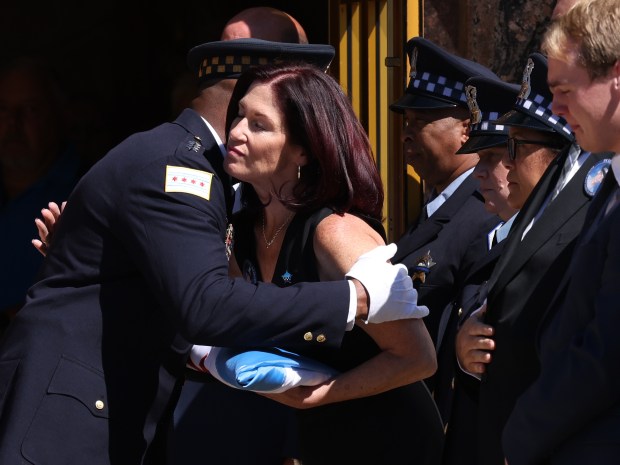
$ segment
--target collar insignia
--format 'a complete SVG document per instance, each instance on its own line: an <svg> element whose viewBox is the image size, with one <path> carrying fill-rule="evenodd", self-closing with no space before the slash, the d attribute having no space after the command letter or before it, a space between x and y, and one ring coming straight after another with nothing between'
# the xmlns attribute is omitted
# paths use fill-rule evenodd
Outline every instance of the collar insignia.
<svg viewBox="0 0 620 465"><path fill-rule="evenodd" d="M187 145L187 150L192 150L197 153L200 149L202 145L201 143L201 139L197 136L193 136L193 140L190 140Z"/></svg>

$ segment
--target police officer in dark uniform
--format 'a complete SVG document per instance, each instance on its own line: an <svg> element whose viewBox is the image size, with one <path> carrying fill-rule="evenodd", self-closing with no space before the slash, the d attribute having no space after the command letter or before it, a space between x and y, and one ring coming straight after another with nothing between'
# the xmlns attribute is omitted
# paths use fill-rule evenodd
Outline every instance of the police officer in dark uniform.
<svg viewBox="0 0 620 465"><path fill-rule="evenodd" d="M518 85L484 77L475 77L467 80L465 87L470 114L470 125L469 138L456 154L478 153L480 160L474 170L474 176L478 179L487 210L498 215L498 223L478 240L489 251L471 266L455 299L446 310L454 321L449 322L450 333L446 334L439 356L441 365L456 365L454 341L456 334L456 324L463 316L463 309L469 309L479 297L480 288L489 278L501 254L507 236L518 211L508 204L507 171L502 162L507 149L508 126L493 121L511 109L520 89ZM478 380L468 375L458 376L461 370L457 370L455 379L437 383L446 391L437 395L450 404L450 415L446 425L446 439L442 461L443 465L477 465L476 449L477 433L477 396Z"/></svg>
<svg viewBox="0 0 620 465"><path fill-rule="evenodd" d="M501 432L518 397L538 377L539 363L535 346L535 335L543 314L563 277L573 251L576 238L583 225L588 205L600 183L588 188L585 181L591 171L598 171L609 164L609 154L594 154L581 150L574 140L573 132L565 120L551 112L552 95L547 84L547 59L539 53L531 53L524 70L521 89L512 110L500 118L497 123L510 125L510 134L513 139L512 155L518 158L521 144L550 146L551 138L562 141L565 147L551 163L520 211L512 227L501 255L486 286L487 294L486 314L476 313L465 322L459 331L459 339L467 334L471 335L470 353L480 354L476 362L486 367L484 373L472 369L471 359L466 360L457 340L457 354L465 370L483 375L479 386L478 431L478 463L485 465L503 465L505 456L501 448ZM516 138L518 128L538 131L542 137Z"/></svg>
<svg viewBox="0 0 620 465"><path fill-rule="evenodd" d="M478 160L477 154L454 155L468 138L469 113L464 83L473 76L485 76L491 79L499 79L493 72L481 65L452 54L427 39L416 37L407 42L407 51L411 65L410 79L405 94L389 108L405 115L407 123L402 136L407 163L411 164L432 191L433 198L425 205L419 219L411 225L397 243L398 249L393 261L406 265L419 293L419 302L429 307L430 314L424 320L439 351L444 337L449 315L442 320L442 314L448 303L453 301L468 268L487 252L487 246L478 240L489 232L499 219L485 210L483 197L478 190L478 181L471 175ZM432 392L436 390L435 381L442 378L450 379L455 365L439 363L437 375L425 381ZM434 397L444 419L448 418L449 405ZM444 377L443 370L450 374Z"/></svg>
<svg viewBox="0 0 620 465"><path fill-rule="evenodd" d="M213 108L198 113L188 108L173 122L130 136L92 167L73 192L59 222L38 283L29 290L28 301L9 328L0 348L0 464L26 463L155 464L166 460L162 449L179 390L190 343L226 346L284 346L292 348L314 344L339 346L346 327L353 325L356 314L375 322L412 316L417 298L404 269L385 263L394 253L394 246L379 247L358 261L349 274L354 280L308 284L282 289L228 278L228 264L224 244L227 237L227 207L230 203L229 180L221 170L222 154L221 137L215 129L220 126L236 77L248 65L294 57L325 67L335 54L331 46L272 43L248 38L200 45L190 51L189 62L200 73L202 92L213 96Z"/></svg>

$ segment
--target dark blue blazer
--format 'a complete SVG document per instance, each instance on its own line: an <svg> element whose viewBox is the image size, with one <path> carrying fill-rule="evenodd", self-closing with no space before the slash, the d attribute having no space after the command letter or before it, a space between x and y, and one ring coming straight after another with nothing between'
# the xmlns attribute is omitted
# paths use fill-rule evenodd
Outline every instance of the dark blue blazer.
<svg viewBox="0 0 620 465"><path fill-rule="evenodd" d="M610 170L589 210L582 234L566 273L545 316L539 340L541 367L540 376L518 400L506 425L503 437L504 450L511 465L530 465L550 462L566 465L589 464L606 465L617 464L620 456L620 343L617 331L620 323L620 208L615 209L599 222L607 199L616 181Z"/></svg>
<svg viewBox="0 0 620 465"><path fill-rule="evenodd" d="M162 462L165 456L160 449L177 396L190 343L225 346L285 346L293 349L316 344L319 333L325 336L325 345L340 346L350 303L347 282L311 283L284 289L267 284L252 285L241 279L229 280L224 244L227 221L227 177L215 167L221 164L221 151L200 116L192 110L185 110L176 121L129 137L90 169L70 195L39 282L30 289L27 303L8 330L0 348L0 464L34 463L59 464L150 464ZM203 180L213 174L207 197L166 189L166 167L182 167L200 171Z"/></svg>
<svg viewBox="0 0 620 465"><path fill-rule="evenodd" d="M420 257L429 252L436 264L431 267L424 283L415 282L419 295L418 302L429 307L430 313L424 320L438 351L438 370L434 375L424 381L432 393L443 422L448 421L451 405L451 383L454 373L453 339L456 333L457 314L452 314L450 305L455 299L472 265L487 253L488 247L486 243L478 240L489 232L499 221L498 217L485 211L483 196L478 192L478 180L470 174L448 199L431 217L412 225L397 243L398 249L393 261L405 264L408 268L410 276Z"/></svg>
<svg viewBox="0 0 620 465"><path fill-rule="evenodd" d="M444 391L436 394L444 400L444 404L449 406L449 418L447 422L445 442L442 465L478 465L477 454L477 417L479 380L463 372L458 365L455 352L455 339L453 337L444 341L439 355L441 364L451 364L455 366L454 378L449 381L438 382L438 385L443 387ZM486 296L485 289L485 284L490 277L507 240L503 240L495 245L472 266L464 280L464 283L455 301L448 306L453 319L458 320L459 326L472 312L478 308ZM488 238L485 234L480 240L488 245Z"/></svg>
<svg viewBox="0 0 620 465"><path fill-rule="evenodd" d="M430 313L424 320L435 343L442 337L438 334L442 312L448 303L453 301L469 269L478 259L486 254L488 246L477 239L487 234L499 220L496 216L487 212L484 207L484 199L478 191L478 180L470 174L449 198L431 217L412 225L397 243L398 250L393 259L394 263L402 263L408 266L410 276L419 259L429 251L436 264L431 267L424 283L415 282L419 293L418 302L429 307Z"/></svg>
<svg viewBox="0 0 620 465"><path fill-rule="evenodd" d="M479 461L481 465L500 465L504 462L501 447L501 432L518 396L535 380L539 369L534 340L539 323L567 268L578 234L582 227L591 197L584 190L584 180L590 168L609 154L591 154L554 201L549 204L522 241L524 231L554 188L568 154L567 149L551 164L521 210L514 222L500 258L488 283L487 308L485 320L495 328L494 337L496 344L492 359L480 384L478 417Z"/></svg>

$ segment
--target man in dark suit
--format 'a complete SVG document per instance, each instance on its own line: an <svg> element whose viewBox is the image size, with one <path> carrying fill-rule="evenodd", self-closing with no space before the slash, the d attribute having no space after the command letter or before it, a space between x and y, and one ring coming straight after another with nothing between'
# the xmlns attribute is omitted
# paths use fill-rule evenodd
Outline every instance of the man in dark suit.
<svg viewBox="0 0 620 465"><path fill-rule="evenodd" d="M465 92L465 80L475 76L483 76L493 79L499 79L493 72L481 65L452 54L427 39L416 37L407 42L407 51L411 65L410 79L405 94L389 107L394 111L404 114L406 122L402 138L406 158L423 180L426 188L432 192L430 201L424 206L419 219L411 225L397 243L398 251L393 260L406 265L419 293L419 301L428 307L430 312L424 321L439 351L447 325L442 323L442 312L455 297L467 269L488 250L486 245L477 240L498 223L498 217L485 210L484 199L478 190L478 183L472 173L478 160L477 153L454 155L468 138L469 114ZM454 369L454 364L440 364L436 375L424 381L433 393L436 388L436 379L450 380ZM448 418L449 404L434 396L444 420Z"/></svg>
<svg viewBox="0 0 620 465"><path fill-rule="evenodd" d="M552 297L569 262L576 238L583 224L588 203L595 192L584 188L584 179L604 156L583 151L574 143L574 135L565 120L551 111L552 96L547 84L547 59L537 52L529 56L525 69L521 89L513 110L497 121L510 126L509 152L504 163L513 173L508 175L510 194L509 199L522 205L499 259L487 284L487 304L465 321L457 336L457 355L462 367L468 372L483 376L479 387L478 454L480 464L502 464L501 432L517 398L538 375L538 363L535 351L534 337L544 310ZM543 174L539 170L544 159L548 166ZM519 170L518 166L526 168L525 164L530 158L529 168ZM551 156L543 156L543 151L552 152Z"/></svg>
<svg viewBox="0 0 620 465"><path fill-rule="evenodd" d="M461 317L464 309L468 309L477 297L479 289L489 278L503 248L507 236L518 210L508 203L509 194L507 176L508 171L502 162L507 150L508 126L492 122L511 109L520 89L518 85L484 77L475 77L467 80L466 85L467 102L470 110L470 123L469 138L456 154L478 153L479 159L472 175L479 181L479 190L483 197L486 210L498 216L498 223L478 239L488 251L470 267L457 296L445 311L450 315L449 330L444 339L438 359L442 365L456 365L454 341L456 334L456 324ZM477 399L477 380L471 382L468 375L437 384L448 390L440 394L446 401L451 400L450 416L446 425L446 439L442 461L443 465L477 465L476 449ZM473 388L467 389L466 383L476 383Z"/></svg>
<svg viewBox="0 0 620 465"><path fill-rule="evenodd" d="M147 464L164 463L165 436L181 383L190 344L299 347L314 344L339 346L346 327L353 325L356 314L373 322L413 316L416 294L403 268L387 264L394 247L385 246L375 250L355 264L349 275L360 280L307 284L286 289L229 279L225 243L230 200L229 179L221 170L223 150L221 138L226 105L238 75L246 66L263 61L301 59L325 67L333 57L333 46L287 44L241 39L205 44L192 48L187 59L200 76L203 95L211 96L213 105L198 113L187 108L174 122L131 136L88 170L68 200L37 284L30 289L26 305L9 327L0 347L0 463L32 463Z"/></svg>
<svg viewBox="0 0 620 465"><path fill-rule="evenodd" d="M560 464L617 464L620 456L620 373L618 366L620 347L617 329L620 325L620 210L619 206L620 151L620 44L617 29L620 18L620 2L608 0L595 0L591 2L579 2L551 25L543 40L543 47L549 57L548 81L553 92L553 107L556 113L566 118L575 132L577 142L585 149L593 151L611 150L615 153L611 162L611 169L589 207L585 222L563 280L555 288L557 292L547 309L539 330L538 349L540 360L540 375L518 400L505 426L503 437L504 451L509 465ZM591 177L596 178L599 172L592 172Z"/></svg>

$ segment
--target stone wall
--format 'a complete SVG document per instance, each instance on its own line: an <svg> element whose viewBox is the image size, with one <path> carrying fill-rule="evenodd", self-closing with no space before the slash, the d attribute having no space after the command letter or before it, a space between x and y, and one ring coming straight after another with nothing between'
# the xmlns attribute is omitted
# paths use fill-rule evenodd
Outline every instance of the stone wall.
<svg viewBox="0 0 620 465"><path fill-rule="evenodd" d="M451 51L489 67L505 80L519 82L526 59L529 53L539 50L540 40L549 21L556 0L424 0L424 36Z"/></svg>

